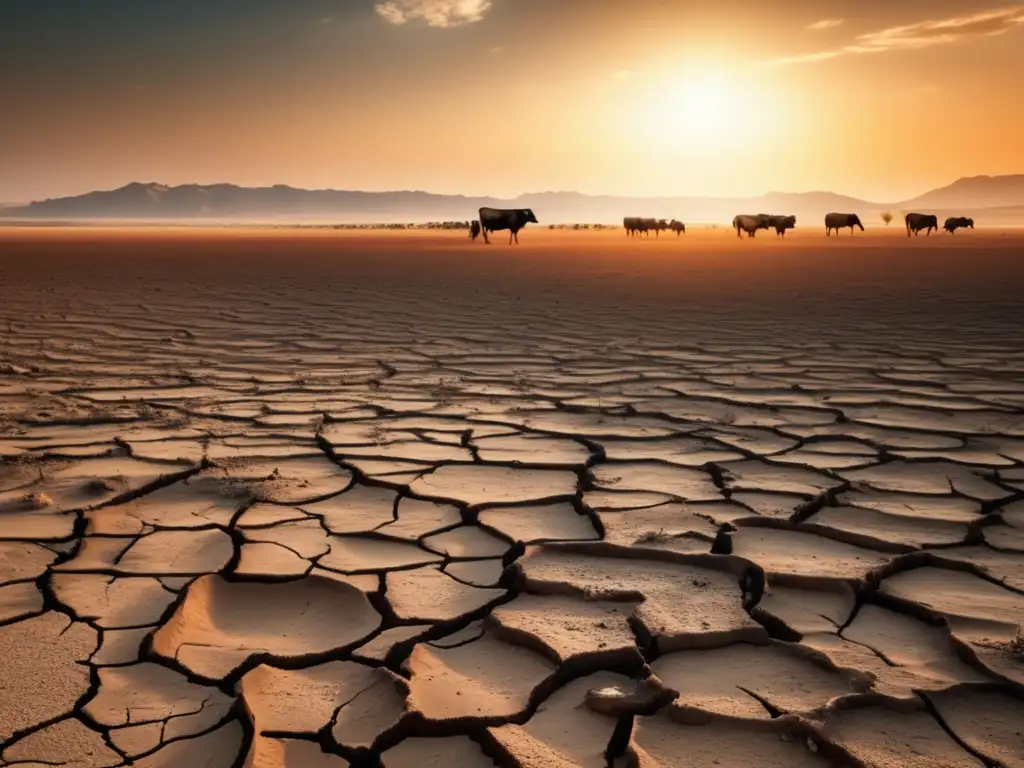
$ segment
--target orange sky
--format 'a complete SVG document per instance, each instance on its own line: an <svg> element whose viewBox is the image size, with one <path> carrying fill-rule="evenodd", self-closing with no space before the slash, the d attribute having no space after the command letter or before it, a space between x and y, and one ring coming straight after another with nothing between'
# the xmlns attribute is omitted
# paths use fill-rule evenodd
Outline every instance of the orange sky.
<svg viewBox="0 0 1024 768"><path fill-rule="evenodd" d="M570 189L591 193L736 195L827 189L879 201L900 200L965 175L1024 172L1024 100L1020 96L1024 57L1024 7L981 2L810 0L700 3L676 0L179 0L173 3L140 3L135 0L38 0L0 5L0 202L17 202L119 186L130 181L190 182L360 189L424 189L438 192L499 195Z"/></svg>

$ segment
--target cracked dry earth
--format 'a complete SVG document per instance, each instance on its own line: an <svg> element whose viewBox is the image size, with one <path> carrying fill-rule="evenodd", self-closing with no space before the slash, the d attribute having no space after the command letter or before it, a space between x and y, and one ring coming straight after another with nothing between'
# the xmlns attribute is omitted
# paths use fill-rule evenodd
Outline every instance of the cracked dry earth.
<svg viewBox="0 0 1024 768"><path fill-rule="evenodd" d="M1019 276L977 276L1021 250L994 238L924 247L886 239L834 246L766 245L755 256L712 243L690 256L538 233L535 245L512 251L471 251L438 238L307 238L87 233L3 236L0 250L0 766L215 768L727 766L1024 766L1024 355Z"/></svg>

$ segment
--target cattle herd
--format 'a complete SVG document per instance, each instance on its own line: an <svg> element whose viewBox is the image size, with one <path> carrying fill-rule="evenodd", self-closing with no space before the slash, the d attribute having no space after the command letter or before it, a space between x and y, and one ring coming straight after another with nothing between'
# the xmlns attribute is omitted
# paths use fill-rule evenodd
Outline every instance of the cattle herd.
<svg viewBox="0 0 1024 768"><path fill-rule="evenodd" d="M625 217L623 223L628 236L639 236L644 235L648 236L652 231L658 237L662 231L673 231L678 236L686 232L685 224L675 219L671 220L635 217Z"/></svg>
<svg viewBox="0 0 1024 768"><path fill-rule="evenodd" d="M489 233L506 230L510 232L509 244L518 243L518 232L529 223L539 223L531 209L506 209L480 208L478 220L472 222L470 229L470 238L475 241L482 233L485 243L489 243ZM736 216L731 223L740 239L745 232L748 238L754 238L759 230L774 230L777 238L785 238L786 231L796 227L796 215L745 214ZM678 236L686 232L685 224L675 219L671 220L639 217L624 217L623 223L627 236L634 237L648 236L653 232L657 238L664 231L673 231ZM864 232L865 227L856 213L828 213L825 218L826 235L830 237L833 231L838 235L842 229L849 228L852 236L857 228ZM928 237L934 231L939 231L938 218L932 214L908 213L905 217L907 236L917 236L923 230ZM957 229L974 228L974 220L966 217L950 217L944 223L943 230L954 235Z"/></svg>
<svg viewBox="0 0 1024 768"><path fill-rule="evenodd" d="M734 218L732 224L740 238L745 232L749 238L753 238L759 230L775 230L777 237L785 237L786 230L796 228L796 217L765 214L755 215L739 215ZM828 213L825 218L826 235L830 237L833 231L838 235L842 229L849 228L852 235L857 227L864 232L864 226L857 214L849 213ZM916 235L925 230L927 237L934 230L939 231L938 218L934 215L915 213L908 213L905 217L907 236ZM942 228L953 235L958 228L975 228L973 219L965 217L949 217ZM629 226L627 222L626 227L628 232Z"/></svg>

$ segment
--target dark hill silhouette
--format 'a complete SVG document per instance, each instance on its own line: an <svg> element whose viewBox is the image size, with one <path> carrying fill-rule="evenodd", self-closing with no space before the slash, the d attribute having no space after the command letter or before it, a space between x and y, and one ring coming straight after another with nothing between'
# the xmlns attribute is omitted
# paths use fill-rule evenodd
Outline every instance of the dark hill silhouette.
<svg viewBox="0 0 1024 768"><path fill-rule="evenodd" d="M469 219L479 207L534 208L543 223L586 222L618 222L625 215L677 217L689 222L724 222L738 213L766 212L796 215L800 225L818 221L829 211L857 211L865 222L876 222L883 211L921 210L973 214L984 223L984 209L999 207L1000 224L1024 222L1024 194L1024 175L966 178L908 201L885 205L822 191L801 193L772 192L758 197L724 198L691 196L671 197L628 197L561 192L530 193L511 199L434 194L421 191L370 192L335 190L305 190L282 185L254 189L229 184L168 186L157 183L132 183L117 189L42 201L0 211L5 218L58 220L83 219L179 220L184 219L227 220L324 220L338 222L404 222Z"/></svg>
<svg viewBox="0 0 1024 768"><path fill-rule="evenodd" d="M957 208L986 208L1024 206L1024 174L1000 176L981 176L962 178L947 186L931 191L904 204L908 208L926 208L930 209Z"/></svg>

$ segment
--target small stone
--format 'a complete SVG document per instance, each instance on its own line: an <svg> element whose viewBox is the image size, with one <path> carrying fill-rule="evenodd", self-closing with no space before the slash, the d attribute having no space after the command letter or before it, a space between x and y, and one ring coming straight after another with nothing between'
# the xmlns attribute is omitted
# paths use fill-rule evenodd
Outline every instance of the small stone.
<svg viewBox="0 0 1024 768"><path fill-rule="evenodd" d="M618 685L592 689L587 692L585 701L588 708L595 712L613 717L628 715L634 716L638 715L649 716L670 703L679 696L678 692L667 687L654 675L631 685Z"/></svg>

